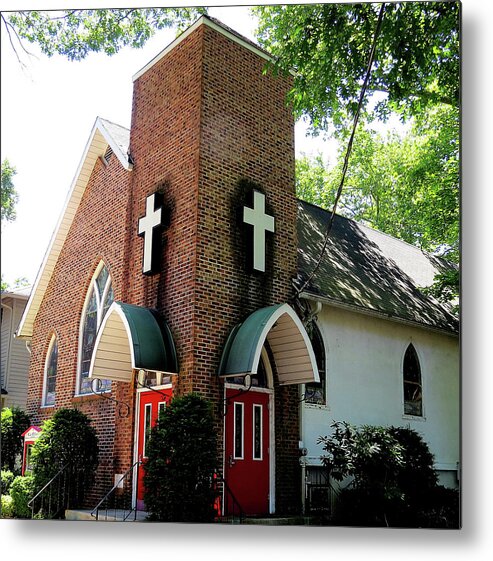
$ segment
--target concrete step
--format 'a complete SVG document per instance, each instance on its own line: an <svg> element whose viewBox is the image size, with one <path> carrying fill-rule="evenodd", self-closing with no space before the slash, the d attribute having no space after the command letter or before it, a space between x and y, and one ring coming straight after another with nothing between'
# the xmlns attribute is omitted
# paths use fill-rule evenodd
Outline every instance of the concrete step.
<svg viewBox="0 0 493 561"><path fill-rule="evenodd" d="M108 512L104 511L99 512L98 520L93 516L91 514L91 510L85 510L80 509L76 510L65 510L65 520L78 521L122 522L124 516L128 515L128 510L126 511L116 509L109 510ZM135 520L135 513L131 513L125 521L126 522L135 522L133 521L141 522L145 521L147 517L147 513L142 511L137 511L137 516Z"/></svg>

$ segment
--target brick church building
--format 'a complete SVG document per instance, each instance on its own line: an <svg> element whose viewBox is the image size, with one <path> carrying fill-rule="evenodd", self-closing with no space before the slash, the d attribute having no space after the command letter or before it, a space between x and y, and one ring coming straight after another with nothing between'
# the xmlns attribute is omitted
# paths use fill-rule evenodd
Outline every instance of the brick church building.
<svg viewBox="0 0 493 561"><path fill-rule="evenodd" d="M422 433L432 449L443 483L457 485L459 454L459 376L458 321L449 308L418 291L443 264L414 247L337 216L327 258L314 276L308 279L322 247L328 212L295 199L294 121L285 99L293 79L265 72L268 53L205 15L134 76L131 130L97 118L60 219L48 249L16 336L32 341L27 408L36 426L61 407L77 407L91 418L99 438L100 464L90 498L93 506L145 453L146 435L167 400L194 390L214 403L224 479L247 515L300 513L321 487L319 435L327 434L333 419L359 423L409 425ZM135 468L133 505L143 510L142 468Z"/></svg>

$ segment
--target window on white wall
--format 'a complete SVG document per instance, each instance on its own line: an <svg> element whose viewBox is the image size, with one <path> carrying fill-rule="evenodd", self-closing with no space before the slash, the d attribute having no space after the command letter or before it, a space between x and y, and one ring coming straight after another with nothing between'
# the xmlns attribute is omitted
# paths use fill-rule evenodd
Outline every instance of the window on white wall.
<svg viewBox="0 0 493 561"><path fill-rule="evenodd" d="M105 315L112 303L114 299L111 277L105 265L100 264L91 282L81 320L79 369L78 384L78 394L86 394L91 392L91 381L88 376L91 360L98 331ZM102 384L99 388L99 391L110 389L111 384L111 380L102 380Z"/></svg>
<svg viewBox="0 0 493 561"><path fill-rule="evenodd" d="M403 365L404 402L404 415L423 416L422 393L422 385L421 368L418 356L414 346L411 342L407 348L404 358Z"/></svg>
<svg viewBox="0 0 493 561"><path fill-rule="evenodd" d="M56 382L58 358L58 345L56 336L53 335L50 342L45 363L44 383L43 394L43 406L51 406L55 404L56 390Z"/></svg>
<svg viewBox="0 0 493 561"><path fill-rule="evenodd" d="M307 384L305 386L305 402L311 404L326 405L326 362L325 349L322 336L319 329L315 323L312 323L308 332L312 345L316 360L320 378L320 382Z"/></svg>

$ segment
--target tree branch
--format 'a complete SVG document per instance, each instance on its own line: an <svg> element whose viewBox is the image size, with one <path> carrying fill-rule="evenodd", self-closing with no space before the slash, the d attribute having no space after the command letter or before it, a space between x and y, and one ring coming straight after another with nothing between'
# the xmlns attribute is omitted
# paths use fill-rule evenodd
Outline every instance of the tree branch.
<svg viewBox="0 0 493 561"><path fill-rule="evenodd" d="M28 56L33 57L39 60L38 57L26 49L17 31L13 25L9 21L4 18L3 13L1 16L6 28L9 38L9 40L18 60L19 64L25 68L26 66L21 60L13 43L11 34L10 30L11 28L20 46Z"/></svg>

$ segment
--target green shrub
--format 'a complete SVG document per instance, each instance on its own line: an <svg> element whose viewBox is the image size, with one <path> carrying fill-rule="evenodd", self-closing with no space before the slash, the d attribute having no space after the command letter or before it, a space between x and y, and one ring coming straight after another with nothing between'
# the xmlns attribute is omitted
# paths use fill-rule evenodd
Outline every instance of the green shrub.
<svg viewBox="0 0 493 561"><path fill-rule="evenodd" d="M11 518L14 516L13 511L13 503L12 498L10 495L6 495L2 494L1 497L1 518Z"/></svg>
<svg viewBox="0 0 493 561"><path fill-rule="evenodd" d="M10 493L12 500L12 506L13 516L21 518L31 518L31 509L28 505L28 503L34 495L34 483L33 478L30 474L25 476L17 476L12 483Z"/></svg>
<svg viewBox="0 0 493 561"><path fill-rule="evenodd" d="M194 393L174 398L161 415L151 434L144 482L146 490L144 498L150 519L177 522L211 522L215 516L214 503L216 496L213 483L213 478L217 460L217 443L211 404L198 395Z"/></svg>
<svg viewBox="0 0 493 561"><path fill-rule="evenodd" d="M74 508L80 506L83 501L85 492L93 482L94 474L98 464L98 440L94 429L89 418L79 410L62 408L58 410L51 419L44 422L42 433L33 446L31 460L35 487L38 491L47 483L65 466L63 478L64 495L62 501L57 495L57 501Z"/></svg>
<svg viewBox="0 0 493 561"><path fill-rule="evenodd" d="M9 494L11 485L15 477L14 473L12 471L6 470L1 470L1 494L3 495L7 495Z"/></svg>
<svg viewBox="0 0 493 561"><path fill-rule="evenodd" d="M430 490L426 499L423 509L417 513L417 518L419 526L425 528L438 528L459 529L461 526L460 513L460 499L459 490L448 488L438 485Z"/></svg>
<svg viewBox="0 0 493 561"><path fill-rule="evenodd" d="M2 448L1 460L2 462L2 468L14 472L17 476L21 470L16 466L16 459L23 454L23 443L22 434L31 424L28 416L24 411L17 407L12 408L4 408L1 412L1 433L0 433Z"/></svg>
<svg viewBox="0 0 493 561"><path fill-rule="evenodd" d="M434 460L428 446L417 432L409 428L368 426L355 427L345 422L335 422L332 435L318 439L327 455L322 459L332 478L339 481L350 477L350 483L339 495L335 518L336 524L360 526L425 527L444 527L443 524L456 524L458 519L454 509L453 496L443 491L438 491L436 471L433 466Z"/></svg>

